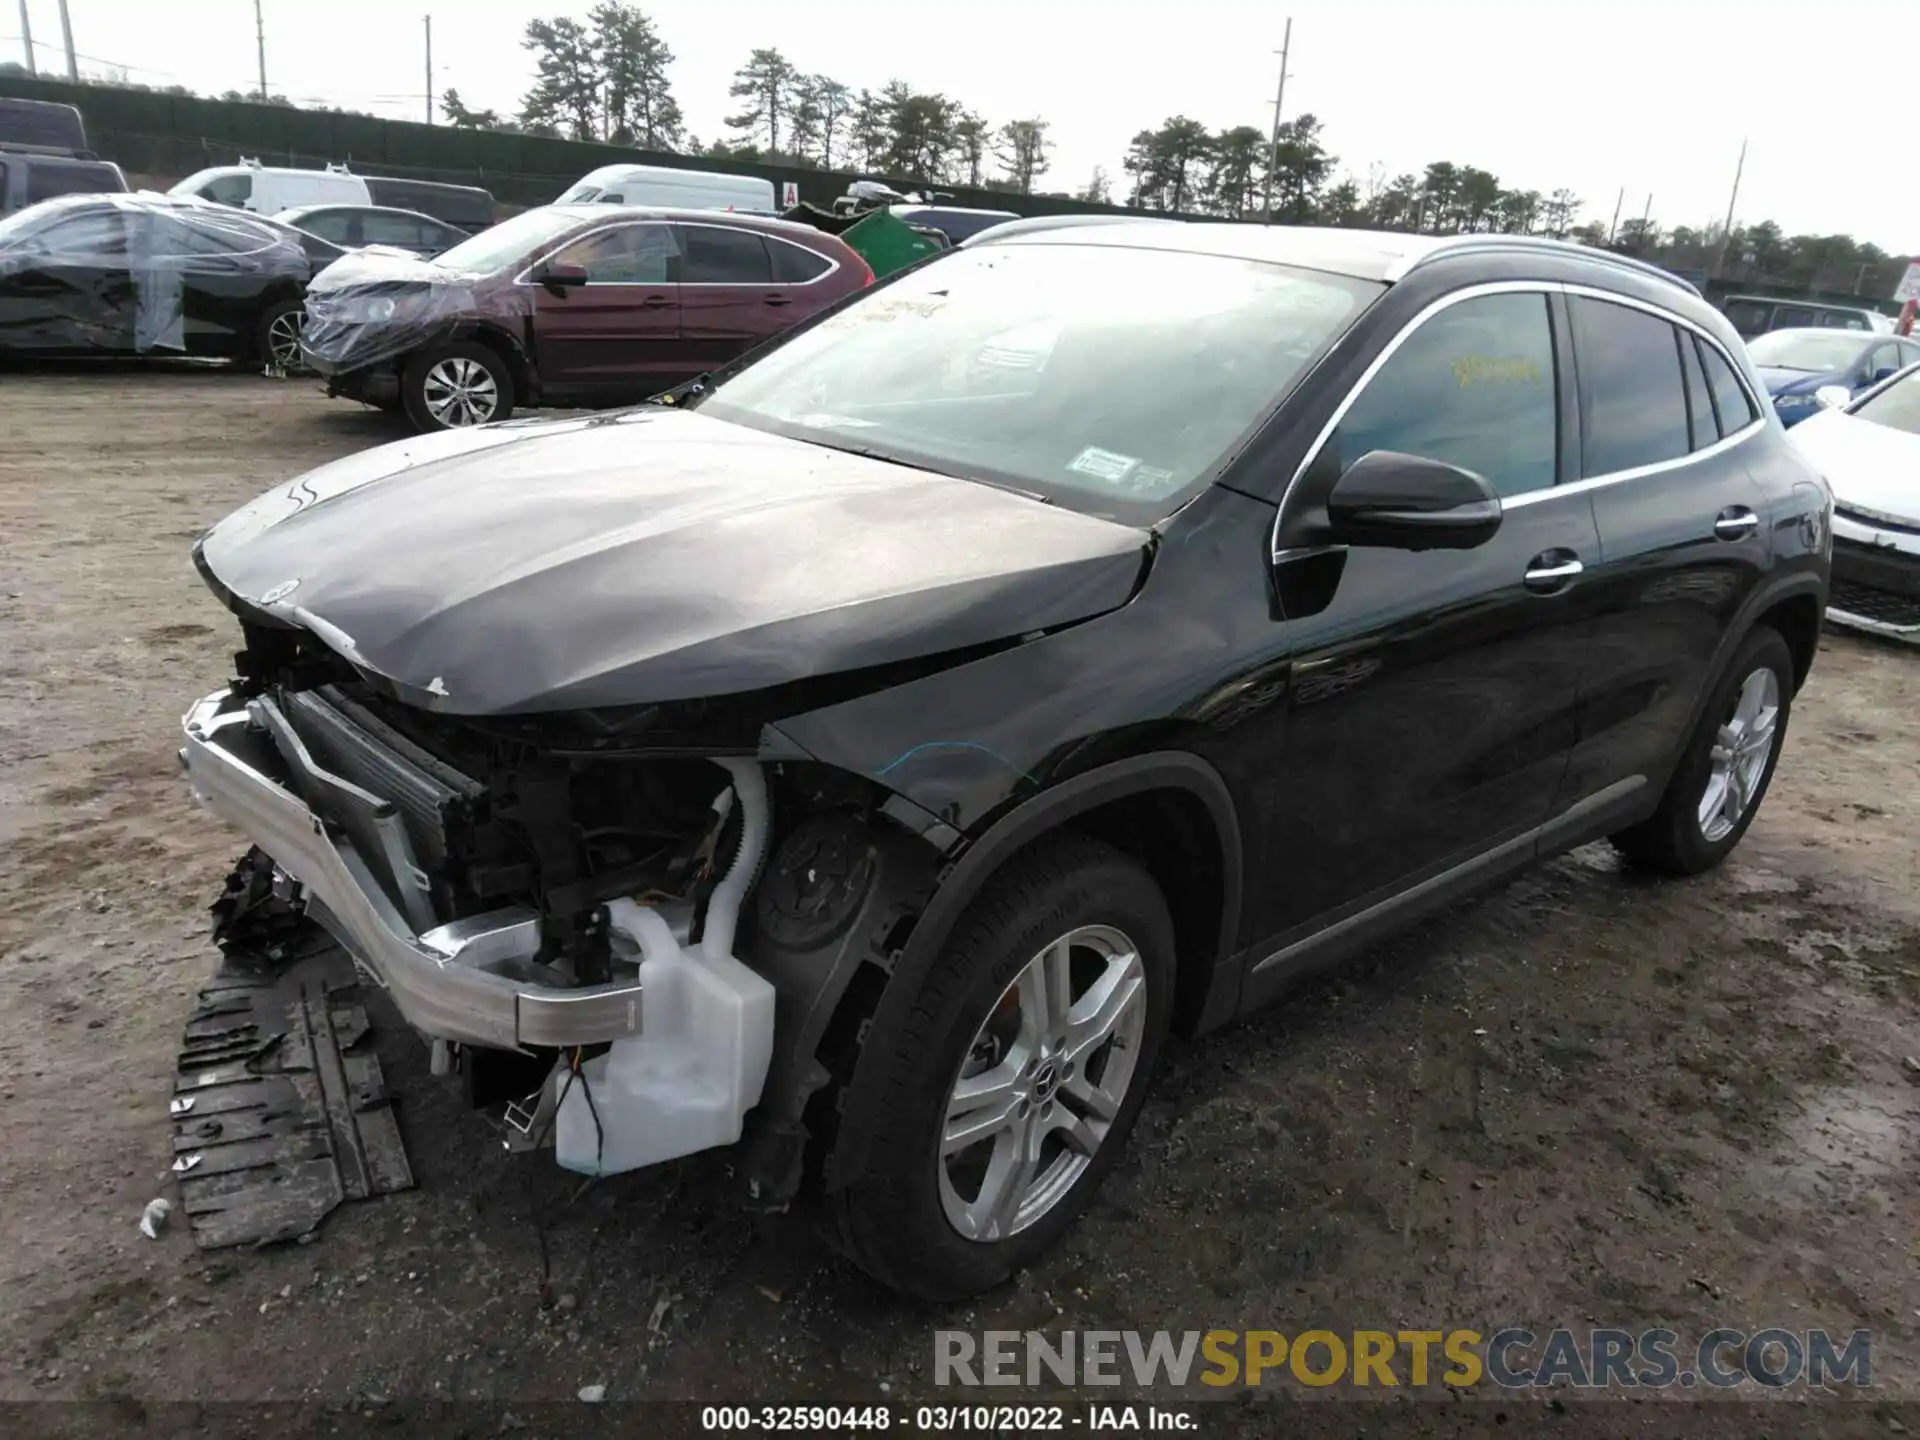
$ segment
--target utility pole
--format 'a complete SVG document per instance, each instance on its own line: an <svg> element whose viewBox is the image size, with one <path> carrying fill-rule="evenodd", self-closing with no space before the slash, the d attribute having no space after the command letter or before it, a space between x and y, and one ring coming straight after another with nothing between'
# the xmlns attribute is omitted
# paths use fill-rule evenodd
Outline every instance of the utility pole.
<svg viewBox="0 0 1920 1440"><path fill-rule="evenodd" d="M59 12L61 21L69 81L77 83L79 78L67 0L59 0Z"/></svg>
<svg viewBox="0 0 1920 1440"><path fill-rule="evenodd" d="M1280 51L1280 72L1277 85L1270 145L1269 162L1265 179L1263 201L1263 224L1272 223L1272 202L1274 171L1276 167L1281 120L1291 32L1291 17L1287 18L1283 35L1283 45Z"/></svg>
<svg viewBox="0 0 1920 1440"><path fill-rule="evenodd" d="M1716 276L1723 274L1731 239L1731 231L1738 191L1744 168L1744 160L1747 149L1747 140L1743 138L1723 229L1723 236L1715 267Z"/></svg>
<svg viewBox="0 0 1920 1440"><path fill-rule="evenodd" d="M264 30L261 0L254 0L260 102L264 104L268 102L268 90L266 74L264 42Z"/></svg>
<svg viewBox="0 0 1920 1440"><path fill-rule="evenodd" d="M1611 246L1615 238L1621 206L1624 199L1624 186L1622 186L1617 196L1615 210L1607 233L1607 244Z"/></svg>
<svg viewBox="0 0 1920 1440"><path fill-rule="evenodd" d="M19 0L19 11L22 36L29 75L37 78L38 73L27 0Z"/></svg>
<svg viewBox="0 0 1920 1440"><path fill-rule="evenodd" d="M434 76L432 57L432 29L431 14L424 18L425 38L426 119L426 123L430 125L435 124L435 99Z"/></svg>

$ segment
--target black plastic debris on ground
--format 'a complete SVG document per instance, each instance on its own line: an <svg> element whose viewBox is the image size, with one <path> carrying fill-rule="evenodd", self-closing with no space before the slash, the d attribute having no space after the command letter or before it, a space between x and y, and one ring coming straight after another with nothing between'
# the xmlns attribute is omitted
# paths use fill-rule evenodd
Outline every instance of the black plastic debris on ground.
<svg viewBox="0 0 1920 1440"><path fill-rule="evenodd" d="M358 990L358 976L348 955L329 945L286 965L271 966L231 954L208 986L187 1025L172 1100L174 1167L194 1240L203 1250L293 1240L312 1231L341 1203L410 1188L414 1182Z"/></svg>

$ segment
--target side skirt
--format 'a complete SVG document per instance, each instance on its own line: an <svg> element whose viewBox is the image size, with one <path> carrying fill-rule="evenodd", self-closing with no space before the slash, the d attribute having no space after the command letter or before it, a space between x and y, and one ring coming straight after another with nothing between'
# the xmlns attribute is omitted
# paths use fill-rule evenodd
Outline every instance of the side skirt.
<svg viewBox="0 0 1920 1440"><path fill-rule="evenodd" d="M1241 959L1247 966L1239 1014L1244 1015L1265 1006L1301 979L1366 950L1395 933L1546 858L1599 839L1645 817L1659 797L1644 775L1629 776L1579 801L1558 816L1384 898L1369 903L1263 956L1248 950Z"/></svg>

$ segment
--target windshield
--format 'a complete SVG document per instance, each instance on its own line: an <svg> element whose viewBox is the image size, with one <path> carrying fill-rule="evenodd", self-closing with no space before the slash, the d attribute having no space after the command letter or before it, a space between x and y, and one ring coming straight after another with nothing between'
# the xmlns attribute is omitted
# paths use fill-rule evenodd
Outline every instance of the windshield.
<svg viewBox="0 0 1920 1440"><path fill-rule="evenodd" d="M1836 373L1850 369L1860 357L1869 341L1857 334L1837 332L1799 331L1773 331L1748 343L1749 354L1756 366L1786 369L1807 372Z"/></svg>
<svg viewBox="0 0 1920 1440"><path fill-rule="evenodd" d="M531 252L566 233L578 224L578 216L550 208L539 208L505 220L445 251L435 258L434 263L447 268L478 274L491 273L530 257Z"/></svg>
<svg viewBox="0 0 1920 1440"><path fill-rule="evenodd" d="M1857 418L1911 434L1920 435L1920 369L1913 369L1852 409L1850 413Z"/></svg>
<svg viewBox="0 0 1920 1440"><path fill-rule="evenodd" d="M700 405L703 413L809 441L1012 488L1126 523L1150 523L1177 508L1384 287L1375 283L1249 261L1170 251L1079 245L1027 244L949 253L827 318L719 385Z"/></svg>

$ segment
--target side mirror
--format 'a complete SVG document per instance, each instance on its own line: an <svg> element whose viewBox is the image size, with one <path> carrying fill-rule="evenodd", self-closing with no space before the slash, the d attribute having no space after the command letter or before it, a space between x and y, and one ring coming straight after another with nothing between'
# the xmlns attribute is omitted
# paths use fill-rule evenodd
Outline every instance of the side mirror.
<svg viewBox="0 0 1920 1440"><path fill-rule="evenodd" d="M1852 398L1851 393L1844 385L1824 385L1815 390L1815 401L1824 409L1841 409L1848 405Z"/></svg>
<svg viewBox="0 0 1920 1440"><path fill-rule="evenodd" d="M563 293L566 289L582 286L588 283L589 275L584 266L562 262L548 262L538 273L537 277L542 284L557 293Z"/></svg>
<svg viewBox="0 0 1920 1440"><path fill-rule="evenodd" d="M1335 483L1326 505L1331 543L1354 546L1414 550L1475 548L1490 539L1499 528L1503 510L1497 493L1485 479L1469 471L1439 461L1391 451L1371 451L1351 464Z"/></svg>

